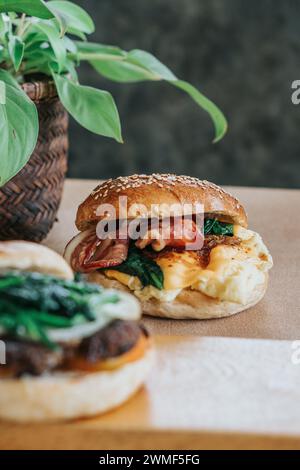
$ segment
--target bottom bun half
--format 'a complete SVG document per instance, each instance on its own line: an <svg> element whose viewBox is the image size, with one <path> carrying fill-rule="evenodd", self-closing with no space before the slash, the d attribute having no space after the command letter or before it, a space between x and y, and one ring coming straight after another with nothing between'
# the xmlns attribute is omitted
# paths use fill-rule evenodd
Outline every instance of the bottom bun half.
<svg viewBox="0 0 300 470"><path fill-rule="evenodd" d="M30 377L15 379L0 379L0 418L17 422L32 422L68 420L83 417L87 417L103 413L120 405L133 395L144 382L152 366L154 353L150 346L142 358L112 371L104 371L91 373L73 372L59 372L39 377Z"/></svg>
<svg viewBox="0 0 300 470"><path fill-rule="evenodd" d="M264 297L268 283L268 273L265 273L265 281L254 289L249 298L247 304L242 304L219 300L208 296L196 290L186 289L182 290L175 300L168 302L161 302L156 299L152 299L145 301L141 301L143 313L153 316L160 317L178 319L209 319L227 317L239 313L248 309L256 304ZM99 283L105 287L109 287L129 292L130 290L118 281L107 278L103 273L95 272L88 275L89 281Z"/></svg>

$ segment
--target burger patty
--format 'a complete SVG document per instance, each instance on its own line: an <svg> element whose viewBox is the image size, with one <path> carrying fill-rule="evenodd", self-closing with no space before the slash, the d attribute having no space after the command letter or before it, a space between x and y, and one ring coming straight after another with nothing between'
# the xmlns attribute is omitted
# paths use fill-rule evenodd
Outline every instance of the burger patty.
<svg viewBox="0 0 300 470"><path fill-rule="evenodd" d="M94 363L100 360L119 356L130 350L136 344L142 333L147 335L145 328L135 322L129 321L116 320L90 337L82 340L78 349L79 356L91 363Z"/></svg>
<svg viewBox="0 0 300 470"><path fill-rule="evenodd" d="M63 367L67 361L75 357L80 357L91 363L110 358L119 356L133 348L142 334L148 337L148 334L144 327L136 322L132 321L115 320L105 327L91 336L87 338L82 339L80 343L75 345L70 345L62 344L60 348L56 350L51 350L40 344L30 341L21 341L8 337L1 338L6 343L6 365L15 377L19 377L25 374L37 376L50 371Z"/></svg>
<svg viewBox="0 0 300 470"><path fill-rule="evenodd" d="M37 376L42 374L45 371L54 369L60 365L63 361L64 355L64 351L61 349L53 351L39 344L32 341L19 341L9 337L0 338L5 342L6 348L6 366L15 377L19 377L24 374L28 374Z"/></svg>

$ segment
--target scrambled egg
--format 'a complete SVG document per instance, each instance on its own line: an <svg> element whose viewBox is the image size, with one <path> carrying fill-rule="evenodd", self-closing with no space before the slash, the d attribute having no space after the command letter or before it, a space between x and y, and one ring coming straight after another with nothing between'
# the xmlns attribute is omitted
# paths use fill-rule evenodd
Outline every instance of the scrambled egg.
<svg viewBox="0 0 300 470"><path fill-rule="evenodd" d="M164 273L164 289L160 290L150 286L143 288L138 278L112 270L107 270L106 275L110 278L116 279L133 291L136 296L142 300L153 298L166 302L174 300L182 289L188 288L197 290L208 296L218 299L247 305L248 300L256 286L263 283L265 279L265 274L273 265L272 259L259 234L240 226L234 225L234 235L241 239L240 245L219 245L211 250L209 263L205 270L201 267L194 253L187 251L183 253L172 252L160 257L156 260Z"/></svg>
<svg viewBox="0 0 300 470"><path fill-rule="evenodd" d="M150 299L151 298L155 298L161 302L170 302L174 300L182 290L181 288L177 289L173 289L165 290L167 289L160 290L156 288L153 286L146 286L146 287L140 290L135 290L134 293L141 301L145 301Z"/></svg>

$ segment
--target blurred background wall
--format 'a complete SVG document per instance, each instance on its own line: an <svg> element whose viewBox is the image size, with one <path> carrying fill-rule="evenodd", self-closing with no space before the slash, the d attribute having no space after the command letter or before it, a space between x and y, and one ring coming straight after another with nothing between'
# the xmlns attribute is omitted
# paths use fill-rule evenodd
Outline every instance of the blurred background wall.
<svg viewBox="0 0 300 470"><path fill-rule="evenodd" d="M81 0L77 0L95 19L97 30L90 40L118 45L125 49L140 48L153 53L180 77L191 82L220 106L228 118L229 132L219 144L212 144L213 130L209 117L181 92L164 83L114 84L98 76L88 65L84 66L81 75L82 82L109 90L117 101L122 123L125 145L88 133L72 120L69 176L85 178L103 178L139 172L173 172L192 175L222 184L291 187L300 187L300 108L291 104L291 82L300 78L300 0Z"/></svg>

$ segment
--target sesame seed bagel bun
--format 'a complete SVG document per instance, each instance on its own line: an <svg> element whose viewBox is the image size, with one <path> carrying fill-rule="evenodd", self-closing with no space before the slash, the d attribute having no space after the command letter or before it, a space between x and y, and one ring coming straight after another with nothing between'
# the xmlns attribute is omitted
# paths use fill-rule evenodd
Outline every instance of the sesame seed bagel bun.
<svg viewBox="0 0 300 470"><path fill-rule="evenodd" d="M73 273L70 267L63 257L52 250L42 245L35 243L24 241L5 241L0 243L0 274L12 270L29 271L56 276L65 279L73 279Z"/></svg>
<svg viewBox="0 0 300 470"><path fill-rule="evenodd" d="M177 319L209 319L225 317L239 313L252 307L258 303L264 296L267 289L268 281L268 274L266 271L264 282L256 286L249 296L248 300L246 304L241 304L217 299L208 296L197 290L183 289L176 298L175 300L167 302L162 302L156 299L150 299L145 301L141 301L142 311L146 314L157 317L161 317ZM130 290L117 280L108 278L102 273L95 271L87 275L88 280L99 284L105 287L115 288L121 290L129 292Z"/></svg>
<svg viewBox="0 0 300 470"><path fill-rule="evenodd" d="M91 373L75 372L58 372L39 377L29 376L22 378L0 380L0 418L17 422L31 422L68 420L83 417L87 417L106 412L122 404L138 390L146 379L153 362L153 351L150 346L141 358L110 371L103 371Z"/></svg>
<svg viewBox="0 0 300 470"><path fill-rule="evenodd" d="M76 219L76 225L79 231L84 231L104 218L117 219L125 218L119 211L119 196L127 196L127 214L128 219L139 217L147 218L154 217L167 217L171 215L178 216L183 214L182 204L203 204L204 212L222 221L247 227L247 217L244 209L237 199L215 184L189 176L178 176L170 174L154 174L150 175L135 175L108 180L96 187L83 203L79 206ZM114 214L107 210L104 214L96 213L101 204L108 204L114 206ZM160 207L153 213L152 205L165 205ZM169 208L173 205L178 205L177 211ZM196 213L195 209L190 213Z"/></svg>

